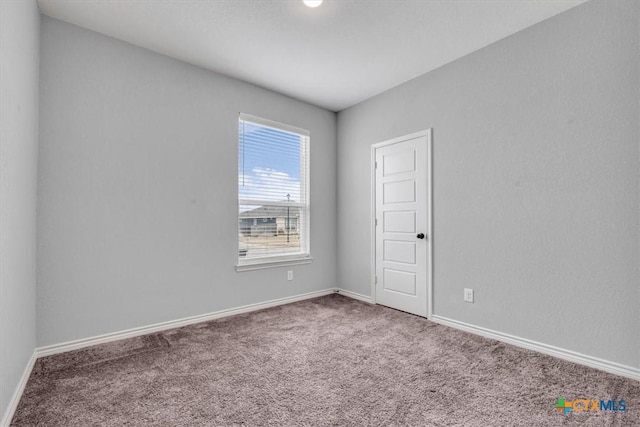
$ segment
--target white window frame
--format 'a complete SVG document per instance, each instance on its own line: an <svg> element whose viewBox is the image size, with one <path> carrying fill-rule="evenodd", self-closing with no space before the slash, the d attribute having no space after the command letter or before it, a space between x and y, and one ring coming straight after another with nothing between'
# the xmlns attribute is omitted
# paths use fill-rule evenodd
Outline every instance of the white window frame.
<svg viewBox="0 0 640 427"><path fill-rule="evenodd" d="M304 211L305 224L301 228L300 240L303 245L301 252L296 254L274 255L257 258L248 258L240 257L239 253L240 241L236 239L236 254L237 258L236 271L246 271L283 266L306 264L311 263L312 259L310 249L310 234L311 215L310 192L310 131L283 123L244 113L239 113L238 124L242 121L250 122L261 126L268 127L287 132L297 134L304 138L302 159L305 163L301 171L304 170L304 176L300 176L302 189L305 194L305 202L291 202L287 206L298 207ZM236 226L239 234L240 206L259 204L263 206L283 206L283 203L266 200L248 199L240 199L238 179L236 191L238 203ZM237 135L237 145L241 136Z"/></svg>

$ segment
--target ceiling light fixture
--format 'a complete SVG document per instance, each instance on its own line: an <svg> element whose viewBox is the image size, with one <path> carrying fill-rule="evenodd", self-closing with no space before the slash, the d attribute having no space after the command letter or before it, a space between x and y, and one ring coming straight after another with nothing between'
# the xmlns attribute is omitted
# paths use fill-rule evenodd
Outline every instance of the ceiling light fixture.
<svg viewBox="0 0 640 427"><path fill-rule="evenodd" d="M323 1L324 0L303 0L304 4L309 7L311 8L315 8L321 5Z"/></svg>

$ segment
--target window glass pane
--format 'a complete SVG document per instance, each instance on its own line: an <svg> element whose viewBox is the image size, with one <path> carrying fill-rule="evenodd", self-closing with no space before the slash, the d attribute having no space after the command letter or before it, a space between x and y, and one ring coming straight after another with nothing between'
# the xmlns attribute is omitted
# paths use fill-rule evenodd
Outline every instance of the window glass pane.
<svg viewBox="0 0 640 427"><path fill-rule="evenodd" d="M301 236L301 228L304 222L303 215L304 209L298 207L284 206L273 206L241 205L239 216L239 254L241 258L252 259L270 256L297 254L304 253Z"/></svg>
<svg viewBox="0 0 640 427"><path fill-rule="evenodd" d="M301 187L301 151L304 137L294 134L240 120L239 161L239 199L304 202Z"/></svg>
<svg viewBox="0 0 640 427"><path fill-rule="evenodd" d="M294 257L307 256L309 252L308 229L309 214L307 188L308 136L272 126L240 119L239 123L238 192L239 203L238 218L238 255L240 264L266 260L276 257Z"/></svg>

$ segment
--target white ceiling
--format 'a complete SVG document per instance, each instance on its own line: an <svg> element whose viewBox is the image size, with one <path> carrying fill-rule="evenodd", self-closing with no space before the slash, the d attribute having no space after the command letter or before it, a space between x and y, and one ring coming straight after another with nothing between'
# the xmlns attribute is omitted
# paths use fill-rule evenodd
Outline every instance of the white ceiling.
<svg viewBox="0 0 640 427"><path fill-rule="evenodd" d="M40 10L46 15L123 40L186 62L285 94L334 111L339 111L584 2L579 0L327 0L317 9L308 8L298 0L38 0Z"/></svg>

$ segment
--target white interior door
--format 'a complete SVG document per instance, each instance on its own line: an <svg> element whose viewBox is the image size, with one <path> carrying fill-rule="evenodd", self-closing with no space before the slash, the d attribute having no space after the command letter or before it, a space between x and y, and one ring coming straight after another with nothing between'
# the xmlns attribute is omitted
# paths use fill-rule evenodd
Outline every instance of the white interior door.
<svg viewBox="0 0 640 427"><path fill-rule="evenodd" d="M431 262L430 209L430 131L395 139L375 146L375 301L380 304L425 317L428 316Z"/></svg>

